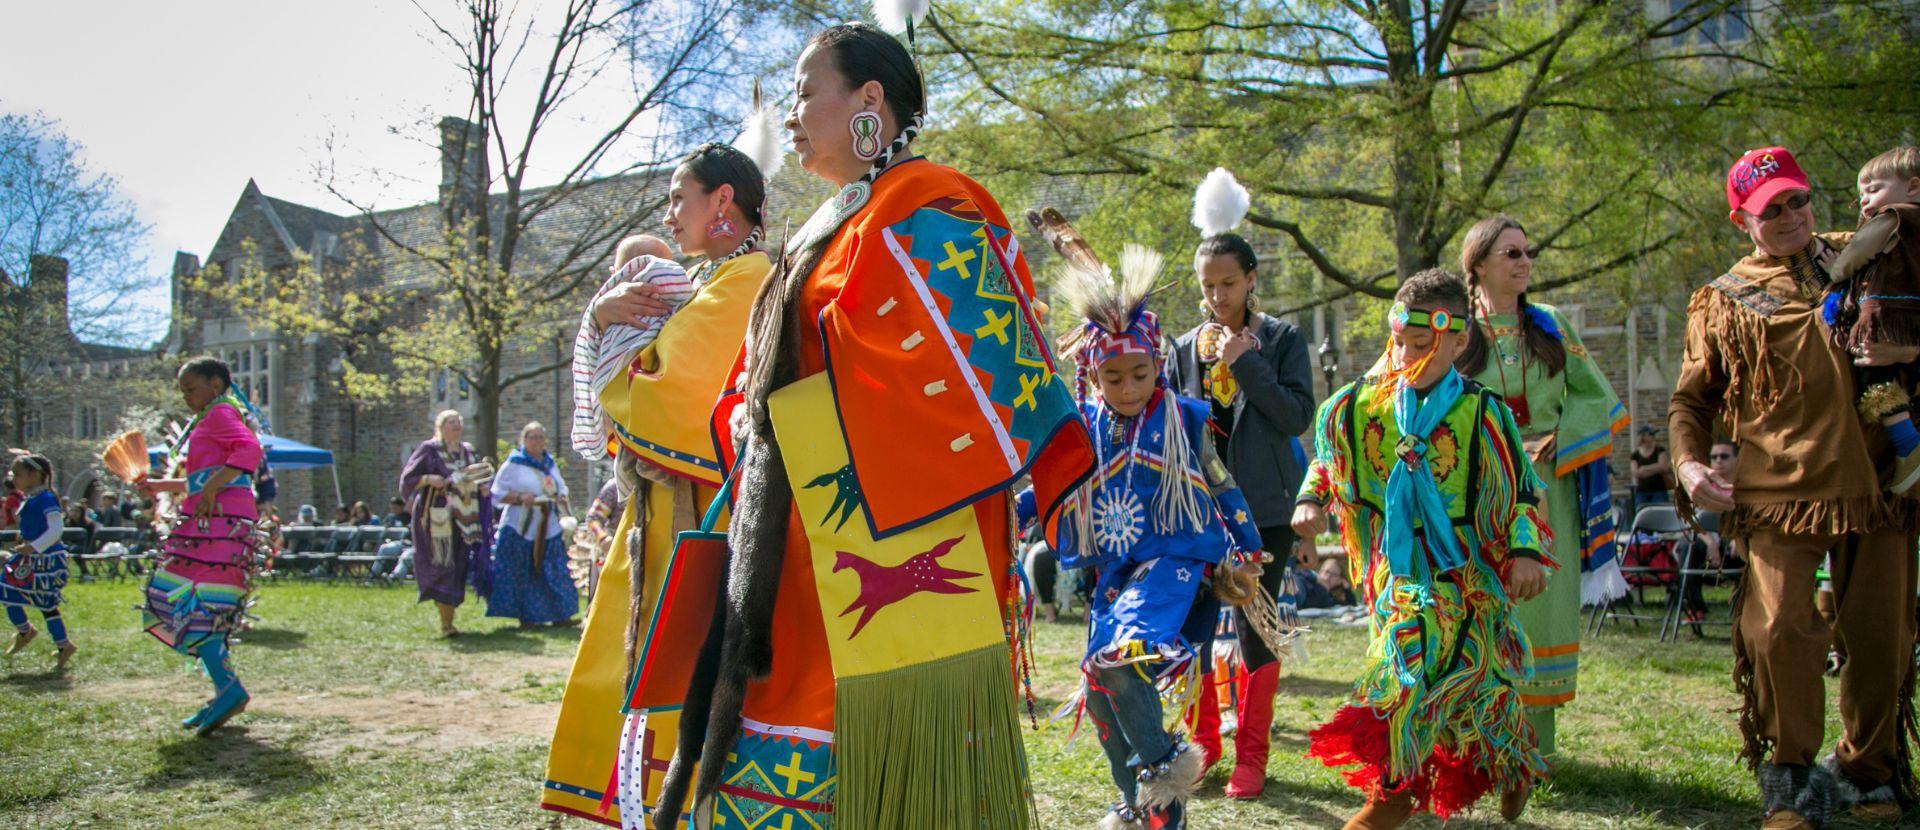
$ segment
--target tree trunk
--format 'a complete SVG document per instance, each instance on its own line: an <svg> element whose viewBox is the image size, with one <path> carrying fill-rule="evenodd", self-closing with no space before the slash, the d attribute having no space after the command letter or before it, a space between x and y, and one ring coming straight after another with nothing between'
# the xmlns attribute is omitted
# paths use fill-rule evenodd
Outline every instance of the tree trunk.
<svg viewBox="0 0 1920 830"><path fill-rule="evenodd" d="M496 456L500 432L501 402L504 391L501 387L501 350L493 348L484 348L479 375L474 384L475 406L475 424L469 440L482 456L492 457Z"/></svg>

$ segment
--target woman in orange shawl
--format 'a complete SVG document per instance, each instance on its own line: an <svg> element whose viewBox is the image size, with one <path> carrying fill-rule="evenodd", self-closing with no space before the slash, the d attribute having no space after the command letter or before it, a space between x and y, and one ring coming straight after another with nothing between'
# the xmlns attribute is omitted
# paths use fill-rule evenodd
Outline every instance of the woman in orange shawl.
<svg viewBox="0 0 1920 830"><path fill-rule="evenodd" d="M1035 315L1030 277L1009 224L992 197L965 175L908 153L925 109L924 85L910 53L892 37L862 24L844 24L812 37L796 66L797 100L785 123L803 168L840 188L791 239L776 275L756 302L737 386L714 413L722 453L740 457L724 594L681 710L681 737L655 813L655 827L675 827L684 807L715 826L1026 828L1035 823L1019 729L1012 630L1010 484L1030 473L1048 526L1056 526L1062 495L1090 471L1092 448Z"/></svg>

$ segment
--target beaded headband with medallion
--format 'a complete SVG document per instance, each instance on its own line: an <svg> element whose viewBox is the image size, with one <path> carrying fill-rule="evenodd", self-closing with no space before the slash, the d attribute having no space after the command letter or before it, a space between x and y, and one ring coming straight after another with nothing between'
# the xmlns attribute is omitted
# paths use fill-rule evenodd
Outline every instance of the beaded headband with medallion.
<svg viewBox="0 0 1920 830"><path fill-rule="evenodd" d="M1410 327L1431 329L1436 332L1464 332L1466 328L1466 319L1446 309L1414 309L1401 302L1396 302L1389 311L1388 320L1392 330L1397 333Z"/></svg>

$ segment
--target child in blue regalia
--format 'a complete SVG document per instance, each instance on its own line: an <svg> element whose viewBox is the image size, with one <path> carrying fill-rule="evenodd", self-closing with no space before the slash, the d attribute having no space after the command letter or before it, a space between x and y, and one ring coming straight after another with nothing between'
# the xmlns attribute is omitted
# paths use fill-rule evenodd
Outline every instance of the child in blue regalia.
<svg viewBox="0 0 1920 830"><path fill-rule="evenodd" d="M1199 669L1196 656L1205 654L1221 605L1210 585L1233 583L1219 590L1222 596L1251 596L1245 579L1230 580L1230 568L1260 561L1261 541L1244 499L1209 440L1210 404L1177 396L1165 386L1159 324L1145 305L1163 261L1158 254L1133 245L1124 252L1117 284L1080 244L1061 249L1069 262L1055 283L1069 307L1087 322L1068 336L1062 350L1075 361L1082 412L1093 433L1099 465L1066 510L1058 558L1061 568L1089 568L1094 579L1081 704L1093 719L1122 799L1100 824L1103 829L1184 827L1184 804L1202 775L1202 751L1168 728L1191 706ZM1060 233L1038 223L1058 248ZM1086 395L1090 383L1100 390L1097 398Z"/></svg>
<svg viewBox="0 0 1920 830"><path fill-rule="evenodd" d="M20 542L0 568L0 605L17 632L5 654L11 656L20 653L39 633L30 623L25 609L38 609L57 651L56 670L65 670L77 648L69 641L59 607L68 576L67 550L61 542L64 525L60 501L51 491L52 465L45 456L35 453L17 454L11 469L15 483L27 495L19 513Z"/></svg>

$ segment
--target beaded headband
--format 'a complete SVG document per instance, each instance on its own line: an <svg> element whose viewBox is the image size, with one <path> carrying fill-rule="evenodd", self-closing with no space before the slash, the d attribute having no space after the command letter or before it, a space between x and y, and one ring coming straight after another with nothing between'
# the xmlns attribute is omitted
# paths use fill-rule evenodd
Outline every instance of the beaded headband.
<svg viewBox="0 0 1920 830"><path fill-rule="evenodd" d="M1445 309L1423 310L1410 308L1404 303L1396 302L1389 312L1388 320L1392 330L1397 333L1409 327L1428 328L1436 332L1448 331L1455 332L1464 332L1466 328L1466 320Z"/></svg>

